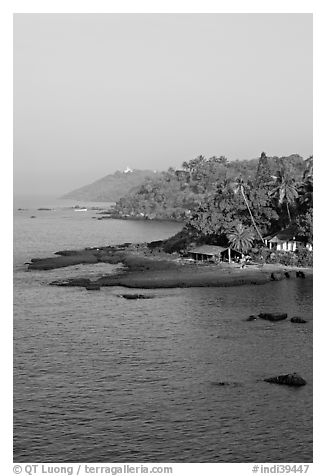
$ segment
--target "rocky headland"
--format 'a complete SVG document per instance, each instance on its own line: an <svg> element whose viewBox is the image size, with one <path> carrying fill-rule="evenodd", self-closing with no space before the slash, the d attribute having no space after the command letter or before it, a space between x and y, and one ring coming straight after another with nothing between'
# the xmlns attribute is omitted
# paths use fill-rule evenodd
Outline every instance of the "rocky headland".
<svg viewBox="0 0 326 476"><path fill-rule="evenodd" d="M159 249L154 250L149 248L147 244L137 244L125 243L120 245L92 248L87 248L80 250L65 250L56 252L55 256L47 258L34 258L27 265L29 270L49 270L81 264L94 264L99 263L120 264L124 265L115 273L93 280L86 278L76 278L54 281L51 285L66 286L98 287L107 286L122 286L128 288L141 288L146 289L167 288L204 287L215 287L264 284L269 282L284 279L301 279L312 274L312 269L288 267L275 264L250 264L244 268L234 263L202 263L190 262L176 253L172 254L165 253Z"/></svg>

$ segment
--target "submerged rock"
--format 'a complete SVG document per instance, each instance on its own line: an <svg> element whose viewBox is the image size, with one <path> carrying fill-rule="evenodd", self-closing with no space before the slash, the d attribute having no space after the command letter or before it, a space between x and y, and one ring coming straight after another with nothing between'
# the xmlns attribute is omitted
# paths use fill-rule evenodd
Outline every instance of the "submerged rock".
<svg viewBox="0 0 326 476"><path fill-rule="evenodd" d="M237 387L241 385L240 383L236 382L229 382L225 381L221 381L219 382L211 382L211 385L214 386L228 386Z"/></svg>
<svg viewBox="0 0 326 476"><path fill-rule="evenodd" d="M272 322L286 319L287 317L287 313L261 313L257 316L260 318L266 320L272 321Z"/></svg>
<svg viewBox="0 0 326 476"><path fill-rule="evenodd" d="M154 297L150 295L136 294L123 294L119 296L122 297L126 299L150 299Z"/></svg>
<svg viewBox="0 0 326 476"><path fill-rule="evenodd" d="M259 319L258 318L258 316L254 315L250 315L246 320L247 321L251 321Z"/></svg>
<svg viewBox="0 0 326 476"><path fill-rule="evenodd" d="M288 374L264 379L265 382L278 384L280 385L297 386L301 386L306 385L306 381L300 376L296 373L292 373L294 374Z"/></svg>
<svg viewBox="0 0 326 476"><path fill-rule="evenodd" d="M296 275L298 278L303 278L304 280L305 276L305 273L302 271L298 271L297 270Z"/></svg>
<svg viewBox="0 0 326 476"><path fill-rule="evenodd" d="M293 317L289 320L293 323L306 323L307 321L302 318L298 317Z"/></svg>
<svg viewBox="0 0 326 476"><path fill-rule="evenodd" d="M86 290L98 290L102 289L99 287L101 286L95 283L89 283L86 287L85 286Z"/></svg>

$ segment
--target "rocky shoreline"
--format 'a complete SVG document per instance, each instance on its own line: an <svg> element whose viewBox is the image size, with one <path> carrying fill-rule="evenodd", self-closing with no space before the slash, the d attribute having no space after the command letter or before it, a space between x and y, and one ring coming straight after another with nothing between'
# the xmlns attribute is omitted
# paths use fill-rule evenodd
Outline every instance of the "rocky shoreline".
<svg viewBox="0 0 326 476"><path fill-rule="evenodd" d="M53 281L50 285L87 287L89 289L99 289L103 286L120 286L128 288L154 289L161 288L210 287L220 287L246 285L257 285L284 279L301 279L312 275L312 268L296 268L273 264L258 265L254 264L247 266L243 269L239 265L226 263L212 264L190 263L176 255L150 250L146 243L142 244L125 243L120 245L94 248L87 248L80 250L65 250L56 252L54 257L44 258L34 258L28 264L28 270L49 270L81 264L94 264L99 263L122 264L123 268L116 274L112 274L93 280L86 278L75 278Z"/></svg>

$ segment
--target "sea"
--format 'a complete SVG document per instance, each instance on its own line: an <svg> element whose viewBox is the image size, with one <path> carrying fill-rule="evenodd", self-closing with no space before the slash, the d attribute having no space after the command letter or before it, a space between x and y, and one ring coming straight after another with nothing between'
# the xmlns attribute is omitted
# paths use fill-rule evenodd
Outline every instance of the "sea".
<svg viewBox="0 0 326 476"><path fill-rule="evenodd" d="M121 297L124 288L108 287L96 292L83 289L49 286L52 280L81 276L94 277L116 272L118 267L109 264L81 265L48 271L28 271L26 263L32 258L50 256L58 250L165 239L179 231L182 225L172 222L117 220L96 220L98 211L90 208L110 205L56 199L51 197L14 197L14 462L53 463L84 462L172 462L179 463L312 462L313 386L312 359L313 306L312 279L292 279L255 286L150 290L153 299L127 301ZM307 386L295 388L266 383L264 378L297 371L307 382ZM265 312L288 312L289 318L282 322L245 321L250 314ZM299 325L289 322L292 316L302 316L308 323ZM77 205L88 210L76 212L73 207ZM148 290L136 290L145 294Z"/></svg>

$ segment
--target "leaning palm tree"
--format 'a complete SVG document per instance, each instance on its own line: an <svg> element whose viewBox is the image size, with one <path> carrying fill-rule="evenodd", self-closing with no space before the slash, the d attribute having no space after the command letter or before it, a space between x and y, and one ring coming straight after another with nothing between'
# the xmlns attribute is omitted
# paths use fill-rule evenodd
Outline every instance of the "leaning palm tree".
<svg viewBox="0 0 326 476"><path fill-rule="evenodd" d="M277 172L276 176L274 176L274 187L269 194L277 199L280 206L285 203L289 219L289 222L291 222L291 217L290 210L289 206L294 203L298 195L297 187L295 183L295 179L286 171L285 167L281 167L283 168Z"/></svg>
<svg viewBox="0 0 326 476"><path fill-rule="evenodd" d="M237 193L241 193L247 207L251 220L256 231L262 242L264 243L264 241L255 221L246 196L244 190L244 182L241 178L237 178L235 183L234 192Z"/></svg>
<svg viewBox="0 0 326 476"><path fill-rule="evenodd" d="M254 240L254 233L252 229L246 228L241 224L238 224L232 229L227 233L227 237L230 244L237 251L245 253L251 248Z"/></svg>

